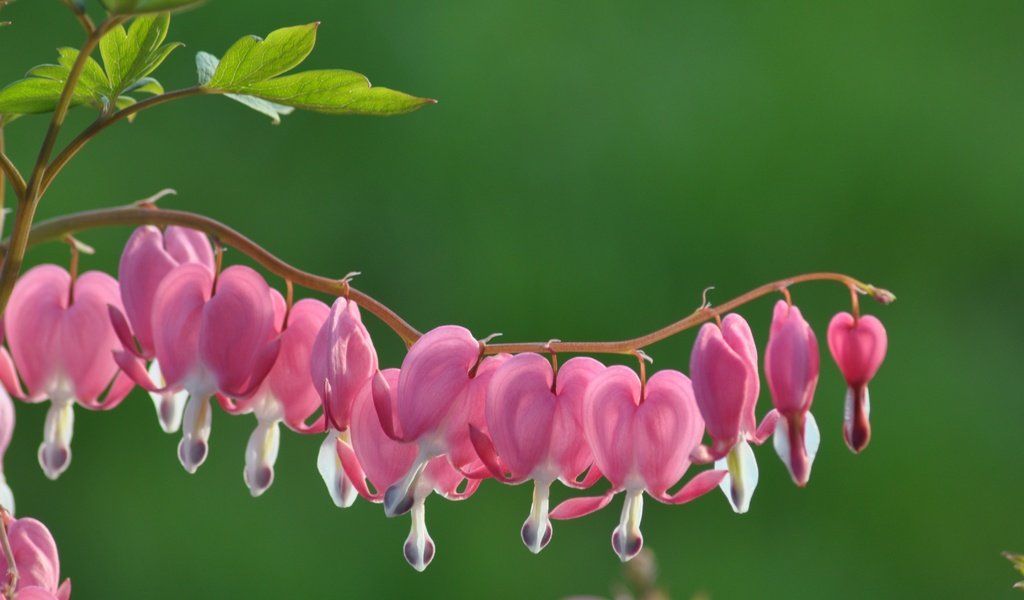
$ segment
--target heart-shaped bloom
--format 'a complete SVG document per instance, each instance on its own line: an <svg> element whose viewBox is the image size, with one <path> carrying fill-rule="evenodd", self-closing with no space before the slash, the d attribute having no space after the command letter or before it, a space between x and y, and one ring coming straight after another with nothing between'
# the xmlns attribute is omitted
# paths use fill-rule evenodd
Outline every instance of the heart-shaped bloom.
<svg viewBox="0 0 1024 600"><path fill-rule="evenodd" d="M819 374L819 356L817 339L812 329L803 318L798 308L781 300L775 305L765 357L765 371L773 402L780 415L773 438L776 451L787 467L794 482L801 487L806 485L820 441L819 429L810 410Z"/></svg>
<svg viewBox="0 0 1024 600"><path fill-rule="evenodd" d="M720 323L706 323L698 334L691 356L690 366L694 395L712 441L711 448L699 448L697 454L716 461L716 469L727 469L729 474L722 480L722 489L736 513L746 513L760 474L748 440L760 445L773 430L777 413L772 410L758 428L756 421L755 406L760 390L757 351L752 333L746 321L738 314L729 314Z"/></svg>
<svg viewBox="0 0 1024 600"><path fill-rule="evenodd" d="M31 518L13 519L8 515L2 515L6 523L12 553L19 577L13 600L31 599L36 600L68 600L71 590L70 580L59 581L59 558L55 542L49 530L40 522ZM7 574L9 566L4 554L0 552L0 573Z"/></svg>
<svg viewBox="0 0 1024 600"><path fill-rule="evenodd" d="M539 354L525 353L511 357L497 368L488 387L485 412L489 435L477 430L472 436L477 452L494 477L507 483L518 483L531 478L534 482L533 502L530 513L521 530L522 539L531 552L537 553L550 541L552 530L548 514L550 485L557 479L569 486L577 488L588 487L601 476L596 468L581 483L576 480L594 461L583 430L583 398L590 381L605 368L599 361L585 357L573 358L560 367L556 377L551 363Z"/></svg>
<svg viewBox="0 0 1024 600"><path fill-rule="evenodd" d="M169 225L164 232L153 226L144 226L136 229L129 239L124 249L119 263L118 278L127 326L132 334L137 342L143 358L151 361L155 354L153 335L152 310L158 287L164 278L174 267L184 263L195 263L206 267L212 275L214 271L214 255L206 235L196 230ZM164 432L173 433L179 429L187 394L183 392L173 393L161 393L149 392L154 402L159 422ZM163 380L158 361L153 360L150 365L149 376L162 386Z"/></svg>
<svg viewBox="0 0 1024 600"><path fill-rule="evenodd" d="M356 492L346 475L339 460L336 445L349 443L348 429L354 400L361 390L368 385L378 368L377 355L368 331L362 322L358 304L340 296L333 304L315 339L311 352L308 368L315 390L320 396L327 425L327 434L318 454L318 469L333 500L338 507L349 507L356 499Z"/></svg>
<svg viewBox="0 0 1024 600"><path fill-rule="evenodd" d="M51 401L44 427L44 440L39 450L39 461L47 477L55 479L70 465L74 417L73 406L77 403L91 410L105 410L117 406L132 389L131 380L120 374L111 353L121 345L107 316L108 305L121 306L117 282L107 274L93 271L82 274L73 285L70 274L59 266L46 264L30 269L16 282L6 313L4 324L14 363L25 384L26 391L22 392L16 381L5 382L9 392L29 402ZM98 399L110 387L105 400Z"/></svg>
<svg viewBox="0 0 1024 600"><path fill-rule="evenodd" d="M695 402L690 380L679 371L667 370L657 372L643 385L633 370L622 366L612 366L595 376L586 392L584 402L584 426L597 466L612 485L612 489L602 497L569 499L551 511L551 519L565 519L579 517L604 507L617 492L625 490L626 497L619 523L612 535L612 547L621 560L628 561L642 549L643 539L640 529L644 492L666 505L686 503L710 491L719 485L726 472L718 470L705 471L696 476L674 493L668 492L683 476L690 465L690 455L700 442L704 432L704 423Z"/></svg>
<svg viewBox="0 0 1024 600"><path fill-rule="evenodd" d="M485 432L485 402L487 387L494 372L509 356L504 354L481 359L481 345L467 329L457 326L442 326L424 334L414 343L403 361L394 409L387 400L388 382L377 378L373 387L375 404L381 424L392 439L413 443L417 449L416 459L403 477L386 490L384 501L385 512L389 517L403 514L412 508L416 483L427 464L434 457L445 455L452 466L463 473L485 470L470 441L470 425Z"/></svg>
<svg viewBox="0 0 1024 600"><path fill-rule="evenodd" d="M377 413L375 402L388 402L393 410L397 409L397 392L400 377L398 369L388 369L375 375L374 382L367 385L359 392L352 409L351 446L339 441L337 448L339 459L358 493L373 502L385 501L382 492L401 480L417 460L417 446L394 440L385 433ZM428 461L410 489L412 504L410 509L412 522L403 553L408 563L418 571L423 571L435 555L435 546L427 530L425 520L425 500L433 491L449 500L462 500L472 495L479 486L479 480L469 479L452 467L445 458L439 456ZM367 478L377 492L372 492L366 484ZM465 489L458 491L465 481Z"/></svg>
<svg viewBox="0 0 1024 600"><path fill-rule="evenodd" d="M276 324L282 311L281 302L258 273L246 266L233 266L225 270L217 280L215 292L213 277L204 266L192 262L177 266L166 275L158 289L152 312L155 354L166 382L163 388L153 383L138 358L123 350L115 354L119 363L142 387L155 392L187 392L189 396L184 411L183 436L178 448L179 459L187 472L194 473L207 456L212 414L209 398L215 394L239 398L247 397L257 390L275 362L279 349Z"/></svg>
<svg viewBox="0 0 1024 600"><path fill-rule="evenodd" d="M254 413L258 425L250 436L245 455L244 479L254 497L261 495L272 483L280 439L279 423L283 422L291 429L299 433L323 432L323 420L308 426L305 422L322 404L308 371L313 343L330 311L327 305L317 300L303 299L294 304L280 334L280 349L276 361L259 388L249 397L233 402L225 398L220 403L223 409L230 414Z"/></svg>
<svg viewBox="0 0 1024 600"><path fill-rule="evenodd" d="M834 316L829 325L827 336L829 349L848 385L845 403L843 432L846 443L853 452L858 453L868 445L871 433L869 417L870 405L868 386L884 359L887 348L887 333L878 318L869 315L855 318L849 313L842 312Z"/></svg>

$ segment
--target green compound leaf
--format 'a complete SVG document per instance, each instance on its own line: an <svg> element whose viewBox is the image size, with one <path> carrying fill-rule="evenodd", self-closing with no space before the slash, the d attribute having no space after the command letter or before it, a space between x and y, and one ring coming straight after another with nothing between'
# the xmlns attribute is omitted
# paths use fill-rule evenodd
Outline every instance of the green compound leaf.
<svg viewBox="0 0 1024 600"><path fill-rule="evenodd" d="M115 27L100 40L100 51L106 71L109 94L112 97L133 86L160 66L173 50L183 45L179 43L164 44L170 24L170 15L166 13L135 18L127 30L122 26Z"/></svg>
<svg viewBox="0 0 1024 600"><path fill-rule="evenodd" d="M372 87L365 75L345 70L316 70L281 77L247 86L244 91L251 95L280 104L321 113L340 115L373 115L384 116L408 113L426 104L435 103L432 99L421 98L383 87Z"/></svg>
<svg viewBox="0 0 1024 600"><path fill-rule="evenodd" d="M0 115L36 114L54 111L57 105L64 86L64 81L51 78L33 77L14 82L0 90ZM72 98L72 106L91 102L94 98L82 94L83 90L78 88ZM4 118L6 123L11 119Z"/></svg>
<svg viewBox="0 0 1024 600"><path fill-rule="evenodd" d="M203 2L205 0L101 0L101 4L109 11L114 14L121 15L134 15L170 11L176 11L193 7Z"/></svg>
<svg viewBox="0 0 1024 600"><path fill-rule="evenodd" d="M219 65L208 82L208 87L230 92L237 92L247 85L266 80L291 70L305 60L315 45L318 23L283 28L271 32L265 40L254 36L247 36L240 39L231 46L220 60Z"/></svg>
<svg viewBox="0 0 1024 600"><path fill-rule="evenodd" d="M206 52L197 55L200 85L215 92L223 93L244 104L271 117L276 124L281 116L296 108L329 114L394 115L406 113L436 101L385 88L373 88L364 75L348 70L317 70L288 75L282 75L305 60L315 45L318 22L275 30L264 40L251 36L238 40L220 60Z"/></svg>
<svg viewBox="0 0 1024 600"><path fill-rule="evenodd" d="M244 105L270 117L275 125L280 123L280 117L294 112L294 108L273 103L253 96L227 93L226 96L239 102ZM218 68L219 60L211 54L204 52L198 52L196 59L198 76L200 84L205 86Z"/></svg>

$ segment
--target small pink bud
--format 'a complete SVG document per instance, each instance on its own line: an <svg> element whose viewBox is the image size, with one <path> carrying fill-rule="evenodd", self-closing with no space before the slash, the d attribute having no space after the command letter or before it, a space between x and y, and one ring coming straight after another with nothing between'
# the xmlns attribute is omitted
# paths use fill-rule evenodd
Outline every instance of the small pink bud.
<svg viewBox="0 0 1024 600"><path fill-rule="evenodd" d="M781 416L776 425L774 442L776 450L787 467L795 483L800 486L806 485L819 440L817 427L810 410L819 373L818 345L814 332L803 318L798 308L780 300L775 306L768 344L765 353L765 371L774 404Z"/></svg>
<svg viewBox="0 0 1024 600"><path fill-rule="evenodd" d="M830 321L827 337L829 348L848 385L844 415L844 438L849 448L857 454L869 444L871 432L869 418L870 408L868 384L879 368L885 356L887 348L887 337L885 329L877 318L869 315L856 319L848 312L840 312Z"/></svg>
<svg viewBox="0 0 1024 600"><path fill-rule="evenodd" d="M354 400L366 383L370 381L378 367L377 355L368 331L362 322L358 304L340 296L333 302L329 315L317 335L312 348L309 369L314 386L322 398L326 415L335 430L342 431L348 427Z"/></svg>

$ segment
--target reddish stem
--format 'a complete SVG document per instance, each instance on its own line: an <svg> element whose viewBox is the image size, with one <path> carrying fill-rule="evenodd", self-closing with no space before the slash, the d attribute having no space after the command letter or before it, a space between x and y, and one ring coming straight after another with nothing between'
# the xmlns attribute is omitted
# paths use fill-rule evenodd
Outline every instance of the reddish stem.
<svg viewBox="0 0 1024 600"><path fill-rule="evenodd" d="M28 245L59 239L78 231L110 226L177 225L202 231L247 256L274 274L308 289L336 296L346 296L380 319L408 344L412 344L422 334L380 301L350 286L347 278L331 279L303 271L285 262L229 226L208 217L185 211L128 206L87 211L65 215L37 223L28 237ZM481 346L484 354L534 352L541 353L632 354L650 345L709 320L717 318L751 301L772 293L786 293L788 286L811 281L836 281L887 305L896 299L891 292L860 281L844 274L822 272L799 275L763 285L715 307L701 307L686 317L648 334L624 340L597 342L563 342L559 341L493 344L485 342ZM9 241L5 240L0 249L6 254Z"/></svg>

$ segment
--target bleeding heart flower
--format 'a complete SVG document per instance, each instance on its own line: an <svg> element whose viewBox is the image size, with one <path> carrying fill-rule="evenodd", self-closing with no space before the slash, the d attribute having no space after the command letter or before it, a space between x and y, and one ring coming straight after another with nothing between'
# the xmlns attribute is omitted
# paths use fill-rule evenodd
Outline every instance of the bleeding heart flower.
<svg viewBox="0 0 1024 600"><path fill-rule="evenodd" d="M777 422L774 437L774 447L788 469L794 482L801 487L807 484L813 461L820 443L819 429L810 410L819 373L819 356L816 336L797 308L781 300L775 305L765 357L765 371L773 402L781 417Z"/></svg>
<svg viewBox="0 0 1024 600"><path fill-rule="evenodd" d="M357 495L341 466L336 449L337 444L348 444L349 435L347 431L355 398L371 380L378 367L377 355L368 331L362 322L358 304L340 296L333 304L329 315L317 334L312 348L308 369L314 386L321 399L328 430L318 456L318 469L333 500L338 507L350 507Z"/></svg>
<svg viewBox="0 0 1024 600"><path fill-rule="evenodd" d="M206 234L192 229L170 226L163 232L155 226L144 226L136 229L128 240L121 257L118 272L118 278L129 334L122 330L121 335L130 337L133 333L141 351L140 356L151 361L155 354L153 335L152 310L158 287L166 275L179 264L193 263L205 266L212 276L214 269L214 255ZM187 393L160 393L150 392L161 427L167 433L176 432L180 427ZM160 385L165 385L157 360L150 363L149 376Z"/></svg>
<svg viewBox="0 0 1024 600"><path fill-rule="evenodd" d="M417 463L417 445L394 440L385 433L377 413L376 402L387 402L393 410L397 410L397 393L400 377L398 369L388 369L375 375L374 382L365 386L357 396L352 411L351 446L340 442L337 446L338 456L348 477L360 495L373 502L384 502L384 495L380 492L389 488L401 479ZM479 486L479 480L469 479L453 468L444 457L435 457L427 462L411 487L411 529L404 546L404 557L418 571L423 571L435 555L435 547L425 525L425 500L433 491L450 500L463 500L472 495ZM366 484L367 478L377 492L372 492ZM465 481L465 489L459 490Z"/></svg>
<svg viewBox="0 0 1024 600"><path fill-rule="evenodd" d="M521 529L522 538L530 552L537 553L550 541L552 530L548 514L550 486L557 478L570 487L587 488L601 476L595 467L583 482L577 482L577 478L593 463L593 457L583 431L583 398L590 381L606 367L592 358L582 357L573 358L559 368L556 379L551 363L539 354L525 353L509 358L495 371L488 388L485 411L489 435L477 429L473 429L472 440L479 455L494 477L507 483L518 483L531 478L534 482L533 502L529 516ZM506 478L506 469L512 473Z"/></svg>
<svg viewBox="0 0 1024 600"><path fill-rule="evenodd" d="M856 318L845 311L834 316L829 325L827 336L829 348L848 385L845 404L843 433L846 443L853 452L858 453L869 444L871 433L869 417L870 403L868 384L875 375L885 356L887 348L887 334L879 319L869 315Z"/></svg>
<svg viewBox="0 0 1024 600"><path fill-rule="evenodd" d="M690 465L690 454L699 444L704 431L704 423L697 408L689 378L677 371L667 370L656 373L643 386L635 372L624 366L612 366L596 376L586 391L584 402L584 428L594 454L596 464L613 486L603 497L569 499L554 509L550 516L554 519L571 519L588 514L606 506L616 493L625 490L626 497L619 523L612 535L612 546L622 561L628 561L642 549L643 539L640 529L644 491L666 505L686 503L710 491L719 485L726 472L718 470L701 472L672 495L667 491L681 479Z"/></svg>
<svg viewBox="0 0 1024 600"><path fill-rule="evenodd" d="M758 428L756 421L755 407L760 388L756 346L750 328L744 319L736 314L729 314L719 323L707 323L700 330L692 352L690 366L694 395L713 443L710 449L701 446L695 454L706 462L715 460L717 469L727 469L729 474L722 480L721 487L735 512L745 514L759 479L758 467L748 440L760 445L774 429L777 412L771 411Z"/></svg>
<svg viewBox="0 0 1024 600"><path fill-rule="evenodd" d="M244 479L254 498L260 495L273 483L275 462L278 454L280 436L279 425L282 421L291 429L299 433L322 432L324 427L323 417L311 426L305 422L321 405L320 397L309 375L310 358L314 341L331 310L319 300L305 299L294 304L280 334L280 350L273 366L255 393L235 403L221 396L220 406L230 414L253 413L259 423L249 439L245 455Z"/></svg>
<svg viewBox="0 0 1024 600"><path fill-rule="evenodd" d="M32 599L37 600L68 600L71 590L70 580L59 581L59 558L55 542L49 530L40 522L31 518L14 519L5 514L0 517L5 520L12 553L19 577L15 591L14 600ZM0 573L4 573L5 583L10 584L6 579L9 566L4 554L0 552Z"/></svg>
<svg viewBox="0 0 1024 600"><path fill-rule="evenodd" d="M153 306L154 348L167 384L161 388L152 382L139 359L125 350L115 353L118 362L135 381L150 391L163 392L186 391L189 395L184 412L183 437L178 449L179 460L188 472L194 473L207 456L211 422L210 396L218 394L239 398L248 397L257 390L276 361L280 345L276 326L283 310L279 295L275 295L261 276L249 267L233 266L220 273L214 293L214 279L206 268L194 263L186 263L174 268L160 284Z"/></svg>
<svg viewBox="0 0 1024 600"><path fill-rule="evenodd" d="M403 514L413 507L416 482L431 458L445 455L452 466L462 473L484 470L470 440L470 424L481 430L486 430L484 411L487 387L494 372L510 356L498 355L481 360L481 345L467 329L456 326L442 326L424 334L413 344L403 362L397 390L397 400L393 409L388 399L390 386L385 379L377 378L373 387L375 407L384 430L392 439L414 443L417 449L416 459L402 478L387 489L384 499L385 514L391 517Z"/></svg>
<svg viewBox="0 0 1024 600"><path fill-rule="evenodd" d="M4 323L14 363L24 382L28 392L22 392L16 380L4 382L10 393L29 402L51 401L44 428L44 440L39 450L39 461L47 477L54 480L70 465L74 417L73 406L77 403L91 410L106 410L117 406L132 389L132 381L119 372L111 353L121 345L107 316L108 305L121 306L117 282L107 274L96 272L83 273L72 286L70 273L55 265L41 265L26 272L16 283L8 306ZM98 398L110 387L104 401Z"/></svg>

